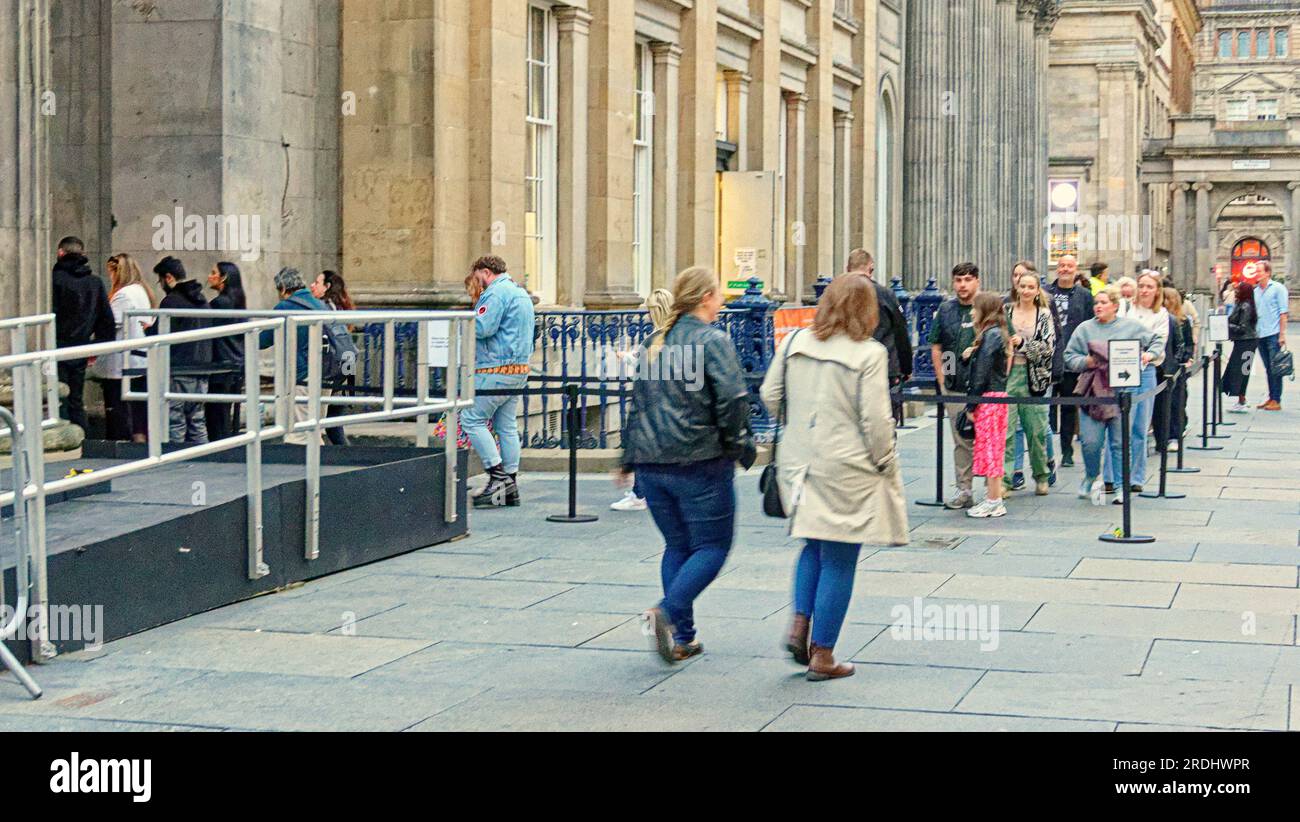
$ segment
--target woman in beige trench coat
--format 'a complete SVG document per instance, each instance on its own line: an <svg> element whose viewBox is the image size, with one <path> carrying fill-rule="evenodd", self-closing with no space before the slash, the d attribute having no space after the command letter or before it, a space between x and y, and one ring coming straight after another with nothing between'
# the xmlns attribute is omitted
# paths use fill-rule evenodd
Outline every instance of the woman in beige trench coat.
<svg viewBox="0 0 1300 822"><path fill-rule="evenodd" d="M783 503L791 518L790 534L806 541L796 569L794 588L794 617L786 646L797 663L808 666L807 679L817 681L853 675L853 665L836 663L832 654L851 599L855 565L863 543L901 545L909 541L906 505L898 463L888 381L888 356L885 348L872 338L879 316L873 284L862 274L838 277L824 292L813 327L787 336L776 353L762 387L762 398L772 414L787 421L777 452L777 477Z"/></svg>

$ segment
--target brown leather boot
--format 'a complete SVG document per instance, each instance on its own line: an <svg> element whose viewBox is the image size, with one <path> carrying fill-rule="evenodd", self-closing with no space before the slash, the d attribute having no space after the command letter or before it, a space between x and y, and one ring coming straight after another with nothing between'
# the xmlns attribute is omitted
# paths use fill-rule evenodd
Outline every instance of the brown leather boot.
<svg viewBox="0 0 1300 822"><path fill-rule="evenodd" d="M810 620L807 615L795 613L784 648L791 654L793 661L802 666L806 666L810 664L809 642Z"/></svg>
<svg viewBox="0 0 1300 822"><path fill-rule="evenodd" d="M832 653L833 649L811 644L811 661L806 676L807 681L822 681L852 676L855 672L854 666L848 663L836 663Z"/></svg>

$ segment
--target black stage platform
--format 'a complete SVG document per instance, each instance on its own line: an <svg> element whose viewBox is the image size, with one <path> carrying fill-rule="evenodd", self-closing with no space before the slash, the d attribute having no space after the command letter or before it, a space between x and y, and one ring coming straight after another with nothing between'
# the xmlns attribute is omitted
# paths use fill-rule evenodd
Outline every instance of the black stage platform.
<svg viewBox="0 0 1300 822"><path fill-rule="evenodd" d="M271 574L253 582L247 578L247 510L243 448L200 460L162 467L112 481L110 491L47 505L47 561L50 605L103 605L103 641L109 641L299 582L448 541L467 532L466 497L467 451L458 452L457 522L444 523L443 450L354 446L322 449L319 559L304 559L304 450L301 446L263 445L263 558ZM70 467L99 469L147 455L143 445L87 442L80 460L47 464L47 481L64 476ZM0 567L5 575L6 604L13 606L15 595L13 520L0 520ZM28 641L7 643L24 662L30 658ZM54 643L61 653L79 649L82 642L61 640ZM4 488L13 485L6 471Z"/></svg>

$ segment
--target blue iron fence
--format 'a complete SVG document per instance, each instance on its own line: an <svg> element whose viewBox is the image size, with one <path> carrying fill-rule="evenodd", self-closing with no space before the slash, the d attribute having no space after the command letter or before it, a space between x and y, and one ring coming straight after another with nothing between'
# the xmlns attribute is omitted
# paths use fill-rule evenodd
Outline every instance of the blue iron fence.
<svg viewBox="0 0 1300 822"><path fill-rule="evenodd" d="M559 309L536 312L534 374L562 379L546 384L562 384L565 378L582 378L598 393L583 398L580 410L579 447L588 449L620 447L619 435L628 414L629 393L620 390L617 380L631 376L634 351L654 333L647 310L595 311ZM759 442L771 441L776 426L759 398L759 388L775 351L775 313L780 306L762 295L760 280L752 279L744 295L732 302L720 315L716 325L728 334L736 349L750 387L751 425ZM523 398L521 437L526 448L567 448L567 399L561 395ZM914 379L923 380L934 378L927 338L934 314L943 298L933 277L923 292L911 296L896 277L892 286L907 319L915 351ZM414 393L418 364L418 328L414 323L396 326L395 361L398 392ZM369 324L355 333L361 358L358 380L364 387L382 384L383 327ZM440 391L446 378L443 369L433 369L433 390ZM814 286L818 298L830 280L824 278Z"/></svg>

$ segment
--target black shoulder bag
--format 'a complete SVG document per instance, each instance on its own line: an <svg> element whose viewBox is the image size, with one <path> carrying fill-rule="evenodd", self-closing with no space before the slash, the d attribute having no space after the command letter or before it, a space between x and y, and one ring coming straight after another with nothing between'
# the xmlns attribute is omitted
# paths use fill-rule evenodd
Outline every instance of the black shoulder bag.
<svg viewBox="0 0 1300 822"><path fill-rule="evenodd" d="M777 476L777 451L786 421L786 380L790 348L793 346L795 336L804 329L794 331L783 357L782 399L778 415L778 431L773 440L773 445L769 463L764 468L760 478L759 489L762 496L764 515L776 518L788 518L789 514L781 498Z"/></svg>

